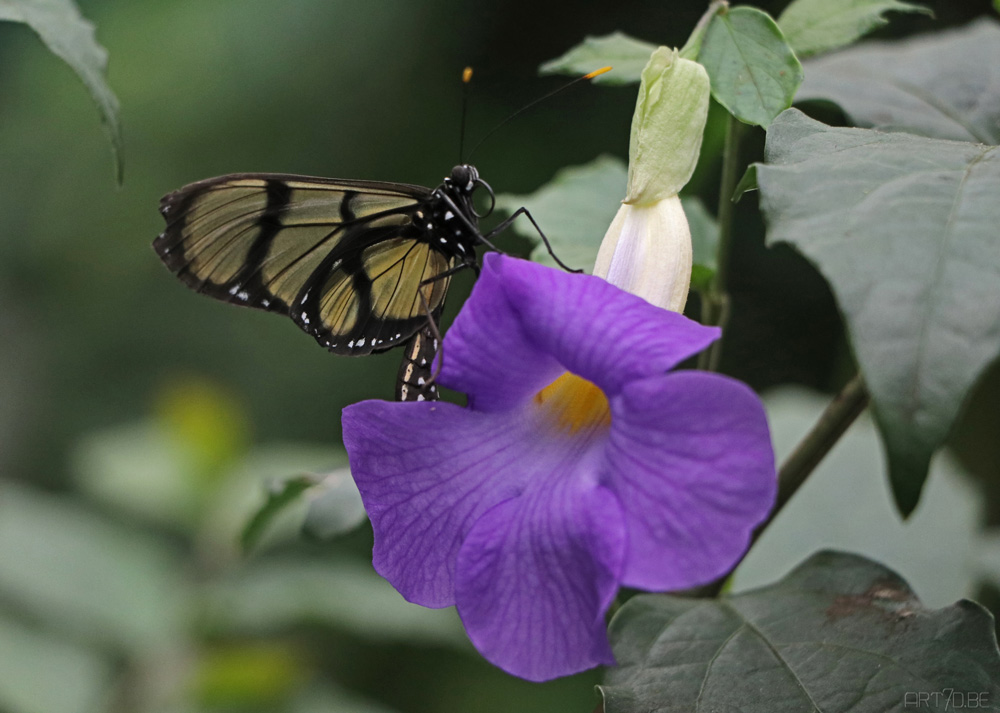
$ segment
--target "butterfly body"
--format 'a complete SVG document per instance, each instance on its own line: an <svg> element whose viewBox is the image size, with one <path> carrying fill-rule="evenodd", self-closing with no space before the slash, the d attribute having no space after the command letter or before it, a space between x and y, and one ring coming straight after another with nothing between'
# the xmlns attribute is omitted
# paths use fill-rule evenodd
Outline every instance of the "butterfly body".
<svg viewBox="0 0 1000 713"><path fill-rule="evenodd" d="M477 187L486 186L473 166L461 163L435 190L408 184L318 178L281 174L233 174L194 183L164 197L160 207L168 227L153 243L157 253L170 270L194 290L227 302L285 314L334 354L361 355L385 350L406 342L442 310L451 275L463 267L475 267L477 246L489 242L480 232L471 196Z"/></svg>

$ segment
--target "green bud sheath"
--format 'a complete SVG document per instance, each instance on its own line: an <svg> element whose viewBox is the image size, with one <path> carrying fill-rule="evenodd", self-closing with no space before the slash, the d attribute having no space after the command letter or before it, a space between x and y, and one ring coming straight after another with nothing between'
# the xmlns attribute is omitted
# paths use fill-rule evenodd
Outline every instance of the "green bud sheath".
<svg viewBox="0 0 1000 713"><path fill-rule="evenodd" d="M641 75L641 82L630 135L629 170L626 204L650 204L677 194L690 178L698 160L709 106L710 80L704 68L696 62L679 57L677 50L661 46L652 55Z"/></svg>

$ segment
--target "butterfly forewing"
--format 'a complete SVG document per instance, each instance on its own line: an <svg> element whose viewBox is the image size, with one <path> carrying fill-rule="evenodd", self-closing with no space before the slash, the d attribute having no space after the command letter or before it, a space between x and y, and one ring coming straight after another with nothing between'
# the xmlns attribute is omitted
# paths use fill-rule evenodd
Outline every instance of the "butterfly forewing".
<svg viewBox="0 0 1000 713"><path fill-rule="evenodd" d="M192 288L224 301L288 314L319 342L336 353L358 355L388 348L406 340L426 322L427 313L418 293L422 291L431 313L440 314L449 278L434 279L451 268L456 260L433 246L412 222L431 190L406 184L314 178L276 174L238 174L194 183L165 197L160 205L168 227L153 244L165 264Z"/></svg>

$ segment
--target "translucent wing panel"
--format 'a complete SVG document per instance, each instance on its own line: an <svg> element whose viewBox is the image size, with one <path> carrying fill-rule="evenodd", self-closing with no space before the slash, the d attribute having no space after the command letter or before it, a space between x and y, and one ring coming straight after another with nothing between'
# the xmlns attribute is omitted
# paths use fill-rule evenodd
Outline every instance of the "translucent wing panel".
<svg viewBox="0 0 1000 713"><path fill-rule="evenodd" d="M419 202L429 193L427 189L403 184L387 184L267 174L235 174L193 184L165 197L160 205L168 227L154 242L155 249L169 268L194 289L226 301L277 311L288 311L297 296L333 251L351 248L340 244L349 233L357 242L358 249L365 244L364 230L346 230L391 216L397 224L407 223Z"/></svg>
<svg viewBox="0 0 1000 713"><path fill-rule="evenodd" d="M361 251L357 259L347 258L330 273L315 304L315 312L307 310L305 318L316 319L324 332L315 336L334 352L380 351L400 344L427 323L428 315L439 316L451 277L439 277L453 266L453 261L427 243L402 236L380 239ZM426 309L420 295L421 291L427 303Z"/></svg>
<svg viewBox="0 0 1000 713"><path fill-rule="evenodd" d="M334 352L355 355L388 348L403 342L427 323L427 310L436 315L441 312L450 277L434 279L454 266L454 260L426 241L426 235L412 224L431 191L416 186L271 174L237 174L192 184L165 197L160 206L168 226L153 244L164 263L192 288L224 301L288 314L300 327Z"/></svg>

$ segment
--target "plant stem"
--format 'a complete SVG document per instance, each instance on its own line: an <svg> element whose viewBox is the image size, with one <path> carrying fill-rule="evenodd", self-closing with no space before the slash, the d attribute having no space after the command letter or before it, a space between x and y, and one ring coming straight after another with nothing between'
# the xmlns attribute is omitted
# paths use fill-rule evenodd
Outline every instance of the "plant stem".
<svg viewBox="0 0 1000 713"><path fill-rule="evenodd" d="M768 518L757 530L754 535L755 541L805 481L810 474L868 405L869 395L859 373L839 392L825 410L815 425L786 460L779 471L779 484L776 504Z"/></svg>
<svg viewBox="0 0 1000 713"><path fill-rule="evenodd" d="M756 530L752 536L751 547L771 523L808 477L867 406L869 402L869 395L859 373L836 395L810 431L800 442L778 471L778 492L775 505L768 517ZM738 561L725 576L697 590L697 597L716 597L729 577L739 564Z"/></svg>
<svg viewBox="0 0 1000 713"><path fill-rule="evenodd" d="M719 237L717 249L717 267L709 290L702 294L702 323L719 326L725 329L729 314L728 280L735 205L732 198L741 175L740 146L743 134L744 124L729 114L723 153L723 162L717 218L719 229ZM698 368L716 372L721 357L722 337L699 356Z"/></svg>

